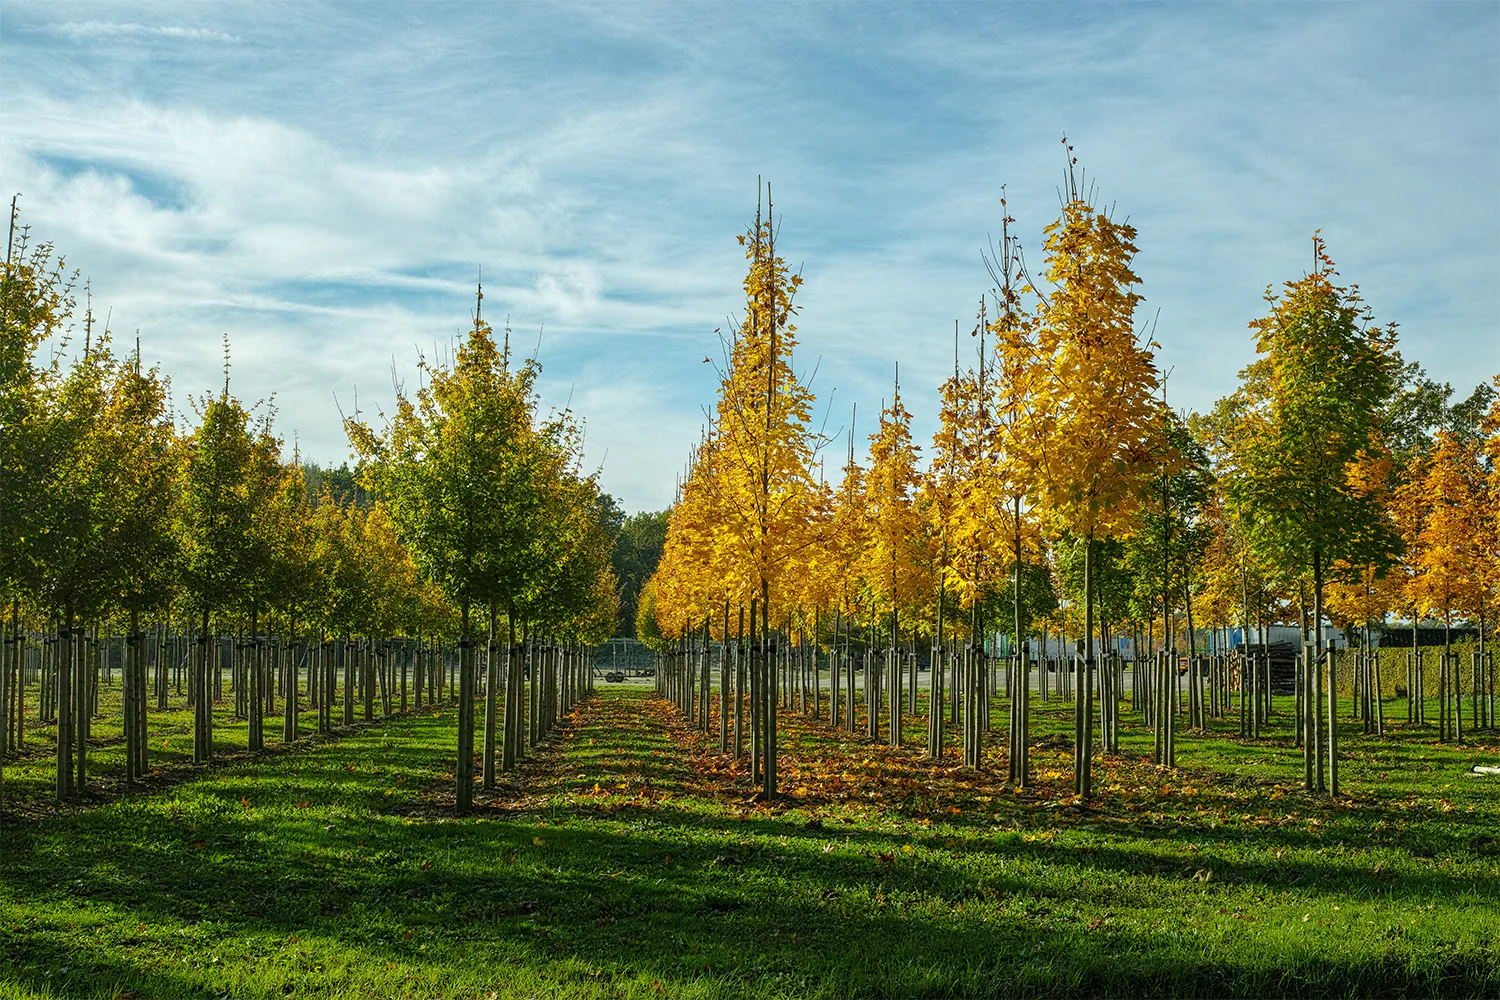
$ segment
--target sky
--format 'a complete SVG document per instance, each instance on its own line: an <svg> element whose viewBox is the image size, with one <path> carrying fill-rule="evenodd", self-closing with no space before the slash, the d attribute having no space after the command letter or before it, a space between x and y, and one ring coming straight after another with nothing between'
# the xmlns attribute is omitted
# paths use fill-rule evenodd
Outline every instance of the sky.
<svg viewBox="0 0 1500 1000"><path fill-rule="evenodd" d="M719 334L739 317L745 261L735 238L754 218L758 178L771 182L782 253L801 273L798 367L810 376L828 432L846 432L856 402L861 447L899 366L918 441L931 441L940 382L951 369L954 320L968 327L990 283L980 255L999 234L1001 189L1033 266L1040 264L1042 229L1057 217L1065 133L1101 202L1138 228L1141 320L1154 319L1173 406L1202 410L1231 390L1254 350L1246 324L1265 311L1264 291L1309 269L1312 232L1321 229L1344 280L1358 284L1377 321L1399 323L1401 352L1463 395L1500 370L1500 3L759 4L299 3L0 3L0 7L0 192L21 194L22 219L90 280L95 311L172 377L177 400L218 386L226 335L239 398L274 402L277 430L307 458L334 465L351 457L339 415L357 408L377 422L422 354L440 356L471 322L476 280L483 279L485 319L510 322L518 349L538 356L544 407L569 406L586 421L586 464L628 511L665 508L714 400Z"/></svg>

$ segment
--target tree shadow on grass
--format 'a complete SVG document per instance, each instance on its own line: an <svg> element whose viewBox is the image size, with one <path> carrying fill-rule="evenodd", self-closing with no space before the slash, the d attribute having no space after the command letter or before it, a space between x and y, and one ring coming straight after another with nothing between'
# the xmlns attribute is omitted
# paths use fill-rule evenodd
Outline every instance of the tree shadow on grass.
<svg viewBox="0 0 1500 1000"><path fill-rule="evenodd" d="M52 900L52 920L65 923L71 909L112 910L118 921L156 927L212 922L223 939L301 934L335 941L352 956L402 964L436 977L456 949L544 966L680 984L706 979L805 995L1322 995L1327 992L1399 996L1413 988L1441 995L1476 994L1494 986L1494 970L1473 953L1447 955L1425 970L1401 966L1396 957L1360 957L1285 948L1275 955L1214 948L1190 936L1085 926L1084 911L1022 877L995 873L978 893L972 880L854 855L830 863L794 846L760 845L727 865L705 858L712 841L667 833L547 827L538 846L535 824L473 824L461 857L456 857L451 830L387 824L341 832L330 841L312 830L293 832L254 852L208 850L171 865L132 853L108 863L90 838L46 879L23 880L7 865L8 891L24 898ZM151 996L197 996L216 982L212 968L166 977L148 967L168 956L137 947L128 960L102 944L63 955L36 935L10 933L7 978L40 991L57 985L57 969L68 966L79 997L119 983ZM231 822L215 837L216 843L251 843L254 823ZM78 875L61 894L52 878ZM965 905L984 909L971 920L959 915ZM421 951L436 936L446 947Z"/></svg>
<svg viewBox="0 0 1500 1000"><path fill-rule="evenodd" d="M133 797L153 794L219 774L228 769L261 762L276 762L393 724L442 714L442 709L425 708L367 721L362 720L321 733L304 725L297 741L281 742L279 724L273 734L271 721L267 721L267 743L261 751L250 751L242 745L227 745L222 736L223 726L217 726L211 764L194 764L188 751L165 755L153 749L150 771L138 781L129 781L124 778L123 737L90 743L90 772L84 788L68 801L57 802L52 777L17 784L9 774L0 796L0 829L11 823L96 808ZM55 765L54 747L48 749L54 760L44 760L47 755L29 751L24 759L30 764Z"/></svg>
<svg viewBox="0 0 1500 1000"><path fill-rule="evenodd" d="M58 926L108 915L114 923L165 928L212 924L225 940L298 935L326 940L374 968L393 962L433 981L454 976L452 959L546 970L557 996L623 991L646 994L658 980L677 991L822 996L1110 995L1482 995L1498 986L1491 952L1382 950L1321 939L1303 946L1217 940L1168 927L1150 932L1138 921L1115 928L1098 914L1167 902L1176 884L1206 904L1234 887L1189 883L1173 859L1135 838L1085 848L985 834L976 818L956 852L939 832L905 837L924 854L903 854L900 835L841 825L810 826L804 811L720 816L662 796L684 796L699 778L662 733L638 726L606 741L609 713L602 713L538 755L516 786L537 782L540 807L519 811L499 798L475 820L460 822L405 816L387 794L395 776L431 782L443 737L433 722L414 722L410 741L388 746L380 734L318 748L273 773L246 761L177 792L1 830L0 875L10 906L40 905ZM87 942L68 996L104 995L119 983L148 997L205 996L228 980L212 968L162 974L166 951ZM56 992L57 938L18 925L0 930L7 939L0 980ZM1301 859L1247 865L1245 882L1342 894L1356 875L1347 864ZM1424 873L1392 888L1403 898L1440 898L1459 889L1447 874ZM623 778L633 796L581 797L604 775ZM1102 876L1141 878L1124 893L1074 887ZM1258 847L1302 837L1302 830L1252 832ZM318 995L318 987L283 977L275 995ZM465 986L500 981L496 972L475 973ZM1168 843L1202 831L1150 832ZM338 810L298 808L303 803L341 804Z"/></svg>
<svg viewBox="0 0 1500 1000"><path fill-rule="evenodd" d="M22 987L40 996L69 998L118 997L208 997L217 995L206 991L189 977L179 973L147 968L114 950L102 945L72 943L64 945L45 938L29 937L24 941L24 953L18 954L16 936L0 928L0 995L16 996L11 987Z"/></svg>

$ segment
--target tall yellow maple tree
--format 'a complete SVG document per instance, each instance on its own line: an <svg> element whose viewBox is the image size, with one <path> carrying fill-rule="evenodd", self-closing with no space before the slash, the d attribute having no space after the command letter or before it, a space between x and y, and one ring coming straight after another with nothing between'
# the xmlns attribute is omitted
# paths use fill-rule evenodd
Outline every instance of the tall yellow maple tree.
<svg viewBox="0 0 1500 1000"><path fill-rule="evenodd" d="M1083 629L1084 667L1075 716L1075 792L1086 801L1092 790L1090 766L1093 734L1094 542L1101 537L1126 537L1134 528L1142 489L1168 457L1160 438L1159 375L1151 345L1135 329L1138 277L1133 271L1136 229L1091 205L1079 192L1070 145L1066 201L1061 218L1045 229L1046 278L1053 288L1042 304L1038 344L1051 376L1037 388L1048 416L1048 446L1030 456L1037 469L1036 496L1052 531L1085 540Z"/></svg>
<svg viewBox="0 0 1500 1000"><path fill-rule="evenodd" d="M898 380L891 404L881 411L877 432L870 436L871 469L864 480L864 506L869 528L869 544L864 551L860 570L870 597L871 611L889 631L891 721L888 739L894 746L900 743L899 717L902 696L897 652L903 628L916 622L918 608L930 578L930 555L917 503L921 480L918 468L918 449L912 442L910 430L911 415L902 404ZM869 706L872 713L880 706Z"/></svg>
<svg viewBox="0 0 1500 1000"><path fill-rule="evenodd" d="M752 613L752 715L757 734L758 769L766 799L776 795L775 661L769 646L772 623L788 621L796 610L798 587L795 570L823 522L814 517L822 494L811 473L816 444L811 429L813 393L797 376L792 363L797 337L795 295L803 281L775 251L777 231L767 188L766 211L739 240L749 265L744 281L745 313L730 345L729 360L721 383L714 421L714 474L704 480L712 485L713 551L710 563L727 579L746 582ZM685 594L659 578L655 593L658 618L676 616ZM670 526L667 545L674 554L691 546L673 540Z"/></svg>

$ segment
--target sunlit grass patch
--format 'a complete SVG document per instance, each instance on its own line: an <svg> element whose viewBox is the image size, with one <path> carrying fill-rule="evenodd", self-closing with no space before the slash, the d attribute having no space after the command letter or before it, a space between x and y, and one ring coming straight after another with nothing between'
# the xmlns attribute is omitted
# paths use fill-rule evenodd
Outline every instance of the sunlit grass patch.
<svg viewBox="0 0 1500 1000"><path fill-rule="evenodd" d="M1500 821L1492 790L1456 776L1466 752L1402 731L1377 744L1349 738L1352 798L1336 805L1300 792L1295 752L1272 736L1255 747L1185 736L1176 773L1153 769L1134 733L1099 770L1101 794L1091 809L1067 803L1067 750L1038 750L1039 788L1021 795L949 758L929 763L920 745L891 750L784 714L787 796L771 807L754 800L744 765L717 756L717 739L686 731L677 712L640 691L609 691L577 712L572 725L463 819L451 817L453 712L400 718L286 755L235 761L159 792L0 827L0 994L22 997L511 997L1100 995L1492 996L1500 986L1500 859L1492 839ZM1399 760L1433 764L1388 784L1375 778ZM1042 709L1042 741L1062 709Z"/></svg>

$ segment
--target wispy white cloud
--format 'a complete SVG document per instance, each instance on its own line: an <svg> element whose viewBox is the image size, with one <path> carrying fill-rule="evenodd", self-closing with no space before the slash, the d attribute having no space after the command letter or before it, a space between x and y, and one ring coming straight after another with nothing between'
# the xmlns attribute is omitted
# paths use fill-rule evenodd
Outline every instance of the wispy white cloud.
<svg viewBox="0 0 1500 1000"><path fill-rule="evenodd" d="M954 317L967 323L987 282L978 254L998 225L1001 183L1037 266L1040 228L1055 215L1060 132L1068 130L1105 197L1141 228L1139 269L1180 404L1203 407L1232 386L1265 285L1300 274L1310 231L1322 226L1347 278L1359 281L1380 318L1402 322L1405 349L1442 378L1469 385L1500 366L1500 84L1500 15L1494 5L1258 8L1241 5L963 8L893 5L777 8L770 29L716 6L290 5L196 4L188 27L175 4L9 8L0 53L17 83L0 107L0 182L23 193L27 219L85 269L121 331L136 328L182 389L215 384L222 332L233 340L236 384L249 400L277 394L281 425L315 458L339 460L346 452L333 399L375 410L419 350L441 352L468 320L476 275L484 273L487 318L510 318L527 353L541 328L545 397L587 416L589 462L608 454L603 481L632 508L664 505L714 389L715 330L737 309L743 262L733 238L753 213L757 174L773 180L787 258L804 268L801 354L842 424L854 399L871 414L901 361L904 393L924 435L932 428L932 393L949 367Z"/></svg>
<svg viewBox="0 0 1500 1000"><path fill-rule="evenodd" d="M237 37L228 33L200 27L177 25L147 25L131 22L113 22L89 20L64 22L56 27L57 34L78 38L138 37L150 36L197 41L232 42L240 41Z"/></svg>
<svg viewBox="0 0 1500 1000"><path fill-rule="evenodd" d="M277 395L283 427L296 432L305 454L338 462L346 453L334 398L377 410L390 396L392 366L409 373L418 350L438 353L466 322L477 274L483 268L490 319L514 316L518 349L529 353L538 327L546 324L541 356L551 369L613 349L621 339L680 335L684 297L699 299L694 315L712 317L735 278L731 267L716 281L682 280L650 253L618 241L590 256L564 201L537 193L533 171L498 153L477 164L380 166L278 122L122 101L85 105L35 96L0 113L5 130L34 137L28 148L0 147L0 174L18 180L29 215L92 274L96 300L110 302L118 319L143 328L148 356L158 357L184 388L211 383L223 333L232 341L236 385L251 400ZM577 386L575 410L595 417L588 441L593 461L610 453L609 470L630 468L612 488L654 498L648 483L661 455L680 450L676 421L655 420L657 434L643 435L629 427L664 396L649 363L628 373L605 363L592 372L618 394L638 401L625 424L612 396L609 412L596 412L586 386ZM153 199L146 176L177 189L171 205ZM546 398L555 404L578 384L548 379ZM687 426L697 426L692 400L683 400Z"/></svg>

